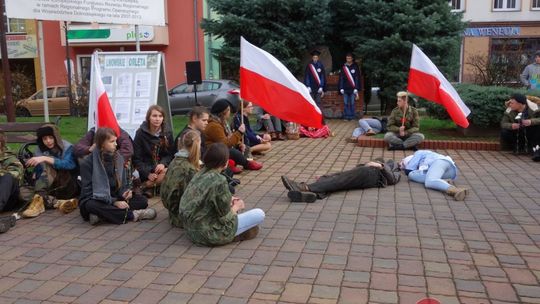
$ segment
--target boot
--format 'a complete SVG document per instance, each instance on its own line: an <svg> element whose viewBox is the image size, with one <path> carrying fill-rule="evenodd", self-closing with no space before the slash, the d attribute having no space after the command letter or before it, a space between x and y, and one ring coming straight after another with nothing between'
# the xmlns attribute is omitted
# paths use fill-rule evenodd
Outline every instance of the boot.
<svg viewBox="0 0 540 304"><path fill-rule="evenodd" d="M26 218L31 218L36 217L45 211L44 201L42 196L38 194L34 195L34 196L32 201L28 208L22 213L22 216Z"/></svg>
<svg viewBox="0 0 540 304"><path fill-rule="evenodd" d="M317 194L312 192L304 191L296 191L292 190L288 192L288 197L291 201L292 202L301 202L312 203L316 201L317 199Z"/></svg>
<svg viewBox="0 0 540 304"><path fill-rule="evenodd" d="M532 150L533 150L533 155L532 160L536 162L539 162L540 160L540 145L536 145Z"/></svg>
<svg viewBox="0 0 540 304"><path fill-rule="evenodd" d="M397 144L399 145L389 145L388 150L390 151L401 150L405 150L405 147L401 144Z"/></svg>
<svg viewBox="0 0 540 304"><path fill-rule="evenodd" d="M454 186L450 186L446 191L446 194L453 196L456 201L463 201L468 193L468 189L464 188L459 188Z"/></svg>
<svg viewBox="0 0 540 304"><path fill-rule="evenodd" d="M248 240L255 238L258 234L259 230L259 226L255 226L251 228L240 234L233 239L233 242L236 242Z"/></svg>
<svg viewBox="0 0 540 304"><path fill-rule="evenodd" d="M247 169L250 170L258 170L262 169L263 166L262 163L254 161L248 161L247 165Z"/></svg>
<svg viewBox="0 0 540 304"><path fill-rule="evenodd" d="M8 231L11 228L15 226L16 222L16 218L13 216L6 216L0 218L0 233L4 233Z"/></svg>
<svg viewBox="0 0 540 304"><path fill-rule="evenodd" d="M137 221L144 220L148 219L149 220L156 218L157 214L154 208L147 208L146 209L134 210L133 213L134 218L133 221Z"/></svg>
<svg viewBox="0 0 540 304"><path fill-rule="evenodd" d="M305 183L298 183L292 180L285 176L282 176L281 179L283 184L287 190L291 191L309 191L306 186Z"/></svg>
<svg viewBox="0 0 540 304"><path fill-rule="evenodd" d="M58 200L58 209L65 214L66 214L70 213L76 209L77 209L78 203L78 199L74 198L73 199L65 200Z"/></svg>
<svg viewBox="0 0 540 304"><path fill-rule="evenodd" d="M7 222L0 222L0 234L3 233L7 232L11 227Z"/></svg>
<svg viewBox="0 0 540 304"><path fill-rule="evenodd" d="M101 221L101 220L98 216L94 214L90 214L89 217L89 221L91 225L96 225L100 223Z"/></svg>

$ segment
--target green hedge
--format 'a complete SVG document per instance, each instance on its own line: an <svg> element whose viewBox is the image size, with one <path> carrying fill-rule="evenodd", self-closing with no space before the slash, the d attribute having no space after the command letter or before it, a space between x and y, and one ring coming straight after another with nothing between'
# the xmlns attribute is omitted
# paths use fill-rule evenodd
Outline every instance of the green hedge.
<svg viewBox="0 0 540 304"><path fill-rule="evenodd" d="M504 104L513 93L520 93L528 95L540 96L540 91L528 91L521 89L497 86L483 86L471 84L458 84L454 86L461 98L471 111L471 113L468 117L470 123L482 127L493 127L498 126L502 117L505 108ZM428 114L434 118L445 119L449 119L447 112L443 107L435 103L420 99L419 102L419 107L425 107Z"/></svg>

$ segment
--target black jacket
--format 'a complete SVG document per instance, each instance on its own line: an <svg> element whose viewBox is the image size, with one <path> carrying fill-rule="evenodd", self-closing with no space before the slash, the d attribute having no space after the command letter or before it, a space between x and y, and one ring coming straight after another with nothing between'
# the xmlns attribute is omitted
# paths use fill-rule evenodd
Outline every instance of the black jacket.
<svg viewBox="0 0 540 304"><path fill-rule="evenodd" d="M158 136L150 133L147 123L143 122L138 130L137 130L134 141L134 154L132 159L133 161L134 168L138 170L141 181L145 182L148 178L148 175L153 172L155 168L158 164L162 164L166 166L170 163L173 158L176 151L175 146L174 148L172 133L168 131L162 132Z"/></svg>

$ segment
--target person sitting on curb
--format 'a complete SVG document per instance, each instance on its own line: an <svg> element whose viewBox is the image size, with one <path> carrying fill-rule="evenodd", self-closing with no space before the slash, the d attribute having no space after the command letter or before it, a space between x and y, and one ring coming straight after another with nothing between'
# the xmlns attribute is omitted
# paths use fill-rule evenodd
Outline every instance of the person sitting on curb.
<svg viewBox="0 0 540 304"><path fill-rule="evenodd" d="M427 188L433 189L444 192L453 197L457 201L463 201L467 195L469 190L466 188L459 188L448 183L448 180L453 181L457 178L458 170L454 162L450 156L446 156L429 150L417 150L414 154L404 158L400 163L401 168L411 181L423 184Z"/></svg>
<svg viewBox="0 0 540 304"><path fill-rule="evenodd" d="M78 202L77 197L80 189L77 183L77 174L78 176L77 164L73 154L73 146L68 142L62 139L56 126L51 124L47 124L37 129L37 137L36 141L38 146L34 157L31 158L26 161L26 166L34 168L33 176L35 180L34 190L35 194L29 206L22 214L23 217L28 218L36 217L48 209L56 208L65 213L71 212L77 208Z"/></svg>
<svg viewBox="0 0 540 304"><path fill-rule="evenodd" d="M356 143L359 137L363 135L372 136L377 134L386 130L387 118L379 119L374 117L372 118L363 118L358 121L359 127L354 129L350 141Z"/></svg>
<svg viewBox="0 0 540 304"><path fill-rule="evenodd" d="M139 221L145 219L154 219L156 216L156 212L153 208L148 208L148 199L141 194L137 194L132 192L127 181L126 170L123 157L116 149L117 145L117 138L115 132L109 128L99 128L95 134L95 148L92 153L81 162L81 175L82 187L80 197L80 214L85 221L89 221L92 226L104 221L115 224L123 224L129 221Z"/></svg>
<svg viewBox="0 0 540 304"><path fill-rule="evenodd" d="M264 211L257 208L239 214L239 212L246 207L243 200L233 196L228 189L227 179L219 172L227 167L229 156L229 149L223 142L210 145L203 159L205 165L203 169L194 176L185 190L180 201L179 214L188 238L195 244L205 246L215 246L227 244L231 242L252 239L258 234L259 228L265 217Z"/></svg>
<svg viewBox="0 0 540 304"><path fill-rule="evenodd" d="M261 130L265 131L270 134L271 140L286 140L284 133L283 126L281 119L275 116L271 115L259 106L253 105L253 113L257 118L257 123L254 130L260 132Z"/></svg>
<svg viewBox="0 0 540 304"><path fill-rule="evenodd" d="M419 132L419 115L417 109L408 104L408 93L403 91L397 93L397 107L393 109L388 119L388 131L384 137L384 141L389 144L389 150L402 150L409 149L416 150L418 145L424 140L424 135Z"/></svg>
<svg viewBox="0 0 540 304"><path fill-rule="evenodd" d="M288 196L291 202L303 202L312 203L319 199L323 199L330 193L339 191L371 188L384 187L398 183L401 176L397 165L393 160L389 160L385 163L382 159L377 159L376 161L372 161L349 170L328 175L321 176L316 182L308 184L303 182L298 183L285 176L281 177L283 184L288 191Z"/></svg>
<svg viewBox="0 0 540 304"><path fill-rule="evenodd" d="M185 189L193 177L200 169L201 140L200 133L194 130L189 130L184 132L182 137L178 139L178 151L170 164L164 181L161 186L160 193L163 205L169 211L169 223L174 227L184 228L179 216L179 203Z"/></svg>
<svg viewBox="0 0 540 304"><path fill-rule="evenodd" d="M253 105L250 101L243 100L243 109L244 113L243 118L243 122L241 116L242 114L239 112L234 115L233 122L233 129L237 130L242 123L245 125L245 130L243 138L244 140L244 144L250 147L251 153L256 154L263 154L271 150L271 135L264 133L266 134L259 135L254 132L251 127L248 116L253 113Z"/></svg>
<svg viewBox="0 0 540 304"><path fill-rule="evenodd" d="M533 161L540 161L540 111L537 104L527 100L526 96L519 94L513 94L507 104L508 108L504 112L501 122L501 150L507 150L511 149L516 153L522 152L527 153L533 153Z"/></svg>
<svg viewBox="0 0 540 304"><path fill-rule="evenodd" d="M23 184L24 171L24 167L15 154L8 150L7 146L5 133L0 128L0 208L0 212L8 211L12 211L20 208L19 203L19 187ZM5 233L16 224L16 216L10 215L0 217L0 233Z"/></svg>

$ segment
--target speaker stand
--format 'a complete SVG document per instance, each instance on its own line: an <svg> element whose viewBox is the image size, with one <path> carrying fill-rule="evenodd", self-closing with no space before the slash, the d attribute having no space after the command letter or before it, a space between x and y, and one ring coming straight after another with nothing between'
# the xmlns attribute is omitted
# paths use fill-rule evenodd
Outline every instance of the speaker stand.
<svg viewBox="0 0 540 304"><path fill-rule="evenodd" d="M195 83L193 84L194 88L194 92L195 104L196 106L200 106L199 101L198 103L197 92L197 84Z"/></svg>

